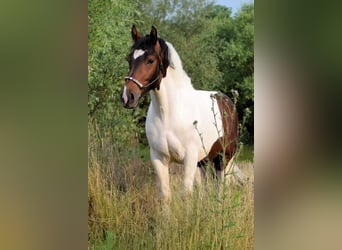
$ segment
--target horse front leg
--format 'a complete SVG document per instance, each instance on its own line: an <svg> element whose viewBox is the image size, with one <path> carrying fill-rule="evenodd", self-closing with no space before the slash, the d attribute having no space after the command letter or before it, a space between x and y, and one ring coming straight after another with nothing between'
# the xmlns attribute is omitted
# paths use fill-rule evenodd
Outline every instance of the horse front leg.
<svg viewBox="0 0 342 250"><path fill-rule="evenodd" d="M184 163L184 171L183 188L183 192L186 196L186 194L191 194L193 190L194 182L195 177L198 170L197 164L198 158L197 154L195 154L190 152L185 156Z"/></svg>
<svg viewBox="0 0 342 250"><path fill-rule="evenodd" d="M166 164L167 161L158 156L159 155L151 150L151 160L157 175L158 186L159 188L160 196L165 202L169 202L171 198L170 184L169 177L169 168L168 164Z"/></svg>

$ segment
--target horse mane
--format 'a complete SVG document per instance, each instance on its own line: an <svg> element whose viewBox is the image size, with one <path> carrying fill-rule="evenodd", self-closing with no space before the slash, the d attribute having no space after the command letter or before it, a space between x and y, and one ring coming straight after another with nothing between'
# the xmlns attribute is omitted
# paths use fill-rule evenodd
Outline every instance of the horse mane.
<svg viewBox="0 0 342 250"><path fill-rule="evenodd" d="M175 49L171 43L166 41L166 45L167 45L169 51L168 52L169 62L171 67L176 70L183 70L182 62L181 61L180 57Z"/></svg>
<svg viewBox="0 0 342 250"><path fill-rule="evenodd" d="M166 44L168 48L168 52L169 66L174 70L180 74L184 79L184 81L177 83L182 83L187 85L193 88L191 81L191 79L184 70L183 67L182 62L179 55L175 49L172 44L166 41Z"/></svg>

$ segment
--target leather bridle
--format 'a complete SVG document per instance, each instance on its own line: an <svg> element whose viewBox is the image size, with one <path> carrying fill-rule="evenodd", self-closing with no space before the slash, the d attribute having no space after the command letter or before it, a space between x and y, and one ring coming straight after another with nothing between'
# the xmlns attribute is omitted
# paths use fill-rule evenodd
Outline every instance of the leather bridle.
<svg viewBox="0 0 342 250"><path fill-rule="evenodd" d="M160 75L163 65L160 63L159 62L158 69L158 75L151 81L145 85L143 84L138 80L131 76L127 76L126 75L125 80L129 80L136 84L141 90L146 89L152 85L160 79ZM154 89L158 86L152 86L154 87L150 89ZM127 82L126 83L127 85ZM158 88L159 90L159 87Z"/></svg>
<svg viewBox="0 0 342 250"><path fill-rule="evenodd" d="M152 81L145 85L140 82L136 79L131 76L127 76L126 75L125 80L129 80L136 84L140 89L145 89L152 85L153 84L158 80L159 80L160 76L160 74L158 74L158 76Z"/></svg>

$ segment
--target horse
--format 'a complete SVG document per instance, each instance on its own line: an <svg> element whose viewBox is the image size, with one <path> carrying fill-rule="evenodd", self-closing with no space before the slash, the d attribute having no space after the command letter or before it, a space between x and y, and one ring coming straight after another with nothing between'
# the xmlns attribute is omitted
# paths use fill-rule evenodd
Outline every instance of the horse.
<svg viewBox="0 0 342 250"><path fill-rule="evenodd" d="M196 90L193 86L191 80L183 68L180 57L172 44L157 36L157 30L153 25L150 34L142 36L133 24L131 34L133 41L133 45L127 59L129 64L129 72L125 79L125 83L121 95L121 100L125 108L130 109L137 107L140 98L149 92L151 97L146 120L145 128L150 150L150 157L156 173L161 197L165 200L170 200L171 196L169 180L169 165L173 162L184 164L183 193L192 193L195 180L200 186L202 173L199 169L208 161L212 161L216 171L217 178L223 181L228 169L232 169L241 180L244 176L233 162L234 156L237 150L238 136L238 117L234 104L229 97L217 91ZM228 164L224 165L223 156Z"/></svg>

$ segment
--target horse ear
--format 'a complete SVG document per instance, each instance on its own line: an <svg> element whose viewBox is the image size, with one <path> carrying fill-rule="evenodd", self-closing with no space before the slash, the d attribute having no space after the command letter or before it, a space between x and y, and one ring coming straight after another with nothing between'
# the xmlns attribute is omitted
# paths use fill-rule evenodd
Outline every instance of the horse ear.
<svg viewBox="0 0 342 250"><path fill-rule="evenodd" d="M157 35L157 30L153 25L150 33L150 38L153 44L156 44L158 38Z"/></svg>
<svg viewBox="0 0 342 250"><path fill-rule="evenodd" d="M141 38L141 35L137 30L134 24L133 25L131 29L131 33L133 41L135 42Z"/></svg>

